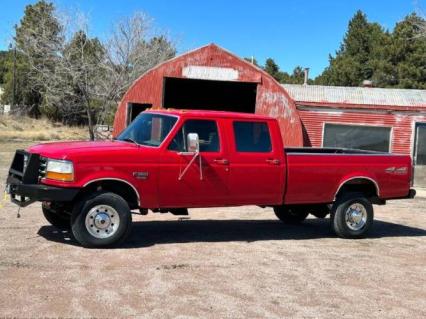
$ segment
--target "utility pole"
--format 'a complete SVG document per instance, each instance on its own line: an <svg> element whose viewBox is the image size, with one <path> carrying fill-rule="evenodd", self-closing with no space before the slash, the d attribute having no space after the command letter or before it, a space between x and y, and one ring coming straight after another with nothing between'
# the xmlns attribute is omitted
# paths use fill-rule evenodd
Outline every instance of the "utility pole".
<svg viewBox="0 0 426 319"><path fill-rule="evenodd" d="M12 90L12 94L11 109L13 112L15 104L16 85L16 46L15 44L14 48L11 42L9 46L10 52L13 48L13 75Z"/></svg>

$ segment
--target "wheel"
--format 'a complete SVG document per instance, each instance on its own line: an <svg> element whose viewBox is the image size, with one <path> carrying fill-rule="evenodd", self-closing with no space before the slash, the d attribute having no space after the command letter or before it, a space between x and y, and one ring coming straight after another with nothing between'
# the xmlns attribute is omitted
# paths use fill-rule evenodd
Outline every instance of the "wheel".
<svg viewBox="0 0 426 319"><path fill-rule="evenodd" d="M128 203L120 196L114 193L108 192L99 192L88 196L77 203L74 207L71 219L71 229L76 239L82 246L90 248L103 247L107 247L121 242L130 234L132 219L130 209Z"/></svg>
<svg viewBox="0 0 426 319"><path fill-rule="evenodd" d="M331 221L333 229L338 236L344 238L364 238L372 226L374 217L373 207L370 201L362 194L356 193L351 193L343 196L334 203L332 210Z"/></svg>
<svg viewBox="0 0 426 319"><path fill-rule="evenodd" d="M287 224L298 224L304 221L308 215L309 213L301 207L293 206L289 206L281 205L283 206L278 206L274 207L274 211L276 216L283 222Z"/></svg>
<svg viewBox="0 0 426 319"><path fill-rule="evenodd" d="M60 229L69 229L71 228L70 221L70 215L64 212L63 208L57 207L50 207L46 205L48 204L43 203L42 206L43 215L50 224Z"/></svg>

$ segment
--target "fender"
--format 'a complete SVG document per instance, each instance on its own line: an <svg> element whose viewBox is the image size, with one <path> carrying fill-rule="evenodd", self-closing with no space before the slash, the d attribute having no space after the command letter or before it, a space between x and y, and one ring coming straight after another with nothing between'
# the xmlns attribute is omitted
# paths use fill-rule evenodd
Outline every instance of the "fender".
<svg viewBox="0 0 426 319"><path fill-rule="evenodd" d="M347 176L343 178L345 178L339 185L334 195L333 201L337 200L336 199L336 197L342 187L348 182L355 179L365 179L371 181L375 186L378 197L380 197L380 189L378 185L378 184L374 178L364 175L354 175L349 177Z"/></svg>
<svg viewBox="0 0 426 319"><path fill-rule="evenodd" d="M140 206L141 205L139 192L138 192L136 188L133 184L126 180L119 178L107 177L103 177L105 178L100 178L94 179L89 181L83 185L83 188L93 183L104 180L111 180L123 182L130 186L134 191L137 197L138 206Z"/></svg>

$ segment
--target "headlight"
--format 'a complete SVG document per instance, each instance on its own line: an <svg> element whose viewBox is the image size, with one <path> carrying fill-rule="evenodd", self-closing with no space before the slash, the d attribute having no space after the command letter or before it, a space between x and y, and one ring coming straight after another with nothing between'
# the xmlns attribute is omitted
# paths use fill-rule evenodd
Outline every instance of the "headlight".
<svg viewBox="0 0 426 319"><path fill-rule="evenodd" d="M58 160L48 159L47 162L46 173L45 177L49 179L57 180L62 181L74 181L73 166L72 162L63 160Z"/></svg>

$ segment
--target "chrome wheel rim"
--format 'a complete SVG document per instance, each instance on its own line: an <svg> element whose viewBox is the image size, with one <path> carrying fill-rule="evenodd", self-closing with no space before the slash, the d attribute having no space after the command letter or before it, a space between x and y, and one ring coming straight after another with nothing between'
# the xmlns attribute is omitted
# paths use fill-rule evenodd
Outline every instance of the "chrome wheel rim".
<svg viewBox="0 0 426 319"><path fill-rule="evenodd" d="M360 203L352 203L347 209L345 215L345 222L349 229L356 231L360 230L366 225L367 219L367 212L365 206Z"/></svg>
<svg viewBox="0 0 426 319"><path fill-rule="evenodd" d="M120 220L119 216L117 212L113 207L106 205L97 205L92 208L86 215L85 224L86 228L90 235L96 238L103 239L108 238L114 235L117 231L119 226Z"/></svg>

